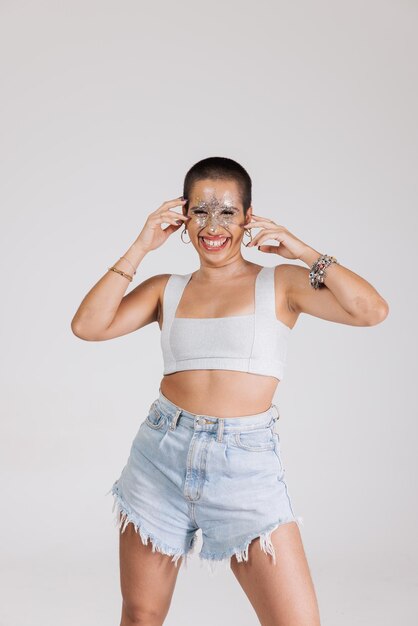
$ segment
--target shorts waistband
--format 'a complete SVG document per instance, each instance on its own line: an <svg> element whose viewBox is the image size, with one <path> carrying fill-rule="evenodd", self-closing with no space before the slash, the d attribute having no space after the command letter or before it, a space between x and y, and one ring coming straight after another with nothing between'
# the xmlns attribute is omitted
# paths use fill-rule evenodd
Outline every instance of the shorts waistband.
<svg viewBox="0 0 418 626"><path fill-rule="evenodd" d="M222 422L222 431L229 432L239 432L247 429L249 430L264 427L272 427L275 422L279 419L280 415L277 406L273 403L266 411L259 413L245 416L225 417L225 418L203 414L196 414L179 407L167 398L159 390L159 396L152 404L166 416L172 419L176 417L176 423L180 417L182 422L186 426L193 429L211 430L216 431Z"/></svg>

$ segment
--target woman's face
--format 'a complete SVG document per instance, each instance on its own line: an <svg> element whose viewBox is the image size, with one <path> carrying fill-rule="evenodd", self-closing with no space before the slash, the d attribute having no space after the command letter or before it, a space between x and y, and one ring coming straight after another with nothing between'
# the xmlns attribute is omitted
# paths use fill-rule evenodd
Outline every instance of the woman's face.
<svg viewBox="0 0 418 626"><path fill-rule="evenodd" d="M244 233L244 227L251 220L252 207L249 208L245 217L237 183L233 180L208 179L197 181L193 186L184 211L190 218L187 224L187 231L192 242L199 254L206 258L211 257L215 260L226 258L241 252L241 244Z"/></svg>

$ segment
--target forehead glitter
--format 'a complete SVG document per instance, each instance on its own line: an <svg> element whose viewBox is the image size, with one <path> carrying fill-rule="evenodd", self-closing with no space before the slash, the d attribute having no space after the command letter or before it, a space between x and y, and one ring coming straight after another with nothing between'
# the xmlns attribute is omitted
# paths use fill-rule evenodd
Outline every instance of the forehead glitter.
<svg viewBox="0 0 418 626"><path fill-rule="evenodd" d="M197 197L196 202L196 206L193 206L189 211L190 217L196 222L197 226L203 228L208 224L210 225L209 230L216 230L217 225L226 227L231 223L236 224L240 224L240 211L234 206L230 200L223 200L221 203L214 194L209 201Z"/></svg>

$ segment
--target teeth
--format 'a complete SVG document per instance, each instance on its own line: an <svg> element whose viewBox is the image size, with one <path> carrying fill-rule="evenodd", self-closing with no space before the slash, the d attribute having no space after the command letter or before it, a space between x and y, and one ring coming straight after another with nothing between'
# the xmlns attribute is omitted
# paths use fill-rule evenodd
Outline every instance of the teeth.
<svg viewBox="0 0 418 626"><path fill-rule="evenodd" d="M202 238L206 245L213 247L219 247L223 245L227 239L227 237L223 238L224 239L212 240L208 240L203 237L204 238Z"/></svg>

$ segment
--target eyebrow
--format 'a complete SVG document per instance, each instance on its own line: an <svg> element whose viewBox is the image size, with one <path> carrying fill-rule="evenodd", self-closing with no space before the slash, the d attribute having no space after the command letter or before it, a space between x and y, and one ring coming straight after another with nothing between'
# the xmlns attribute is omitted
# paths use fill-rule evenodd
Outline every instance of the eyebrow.
<svg viewBox="0 0 418 626"><path fill-rule="evenodd" d="M229 205L220 205L220 208L225 209L233 209L237 211L239 211L238 207L233 206ZM205 203L202 207L202 205L197 205L190 207L190 210L198 208L206 208Z"/></svg>

